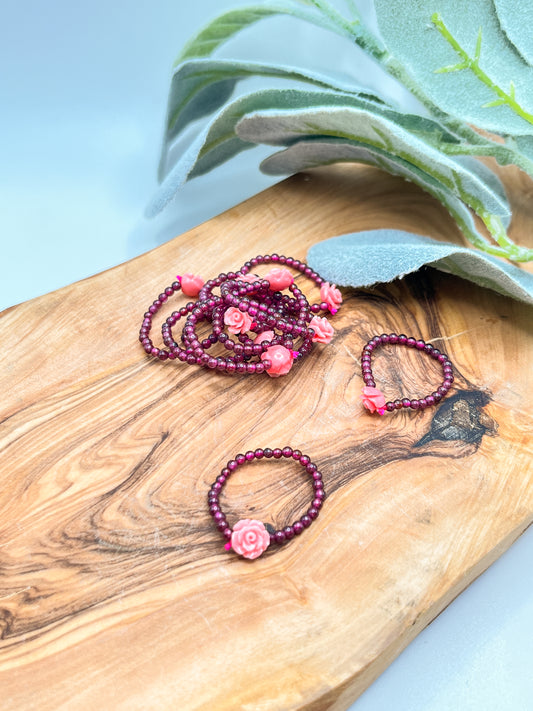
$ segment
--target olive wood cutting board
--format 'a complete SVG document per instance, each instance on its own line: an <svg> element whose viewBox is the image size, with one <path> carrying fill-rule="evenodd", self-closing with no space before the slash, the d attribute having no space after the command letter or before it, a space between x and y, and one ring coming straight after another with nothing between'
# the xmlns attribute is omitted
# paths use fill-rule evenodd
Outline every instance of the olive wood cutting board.
<svg viewBox="0 0 533 711"><path fill-rule="evenodd" d="M338 710L345 709L435 616L518 537L533 520L532 308L430 268L371 290L344 290L345 304L332 320L337 333L331 346L319 346L286 377L231 376L147 357L136 339L143 312L177 273L194 272L210 277L237 267L255 255L275 252L305 260L309 245L338 233L392 226L462 243L458 229L440 204L414 186L368 167L343 165L297 175L142 256L113 269L4 311L0 316L2 348L0 424L0 682L3 709L84 710ZM301 536L251 562L226 551L206 507L207 490L227 461L243 450L288 445L309 454L322 471L328 496L319 517ZM449 354L456 368L455 386L439 407L379 417L367 414L360 405L359 351L370 336L393 331L418 335ZM304 512L312 489L299 466L284 459L258 462L238 470L225 489L224 502L230 521L252 516L281 528ZM405 348L382 349L374 370L388 393L430 393L441 375L432 360ZM524 244L532 234L531 182L512 168L501 172L514 204L513 239ZM164 305L163 318L186 301L180 294ZM310 298L318 295L299 279Z"/></svg>

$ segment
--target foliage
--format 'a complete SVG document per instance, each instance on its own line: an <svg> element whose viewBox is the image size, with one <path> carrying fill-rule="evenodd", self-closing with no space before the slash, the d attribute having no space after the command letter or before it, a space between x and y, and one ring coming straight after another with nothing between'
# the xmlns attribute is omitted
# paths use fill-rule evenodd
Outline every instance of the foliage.
<svg viewBox="0 0 533 711"><path fill-rule="evenodd" d="M533 261L533 250L514 245L505 232L512 214L497 175L473 157L493 157L501 165L515 164L533 177L533 36L530 22L518 20L523 10L516 0L470 0L459 5L453 0L374 0L380 35L364 25L354 0L346 0L344 13L327 0L266 0L261 3L225 12L213 20L189 41L176 62L171 84L160 169L161 186L149 209L154 214L161 210L185 181L210 170L243 151L264 143L282 148L262 162L262 170L272 174L288 174L307 167L341 161L357 161L373 165L417 183L445 205L473 245L490 254L518 261ZM419 113L405 112L372 90L300 68L216 58L212 56L224 43L249 26L275 15L290 16L350 39L413 94L420 104ZM238 82L254 76L277 80L274 86L231 99ZM186 151L177 156L173 148L186 127L200 119L206 123ZM479 215L492 239L487 239L477 228L472 214ZM278 88L281 79L287 85Z"/></svg>

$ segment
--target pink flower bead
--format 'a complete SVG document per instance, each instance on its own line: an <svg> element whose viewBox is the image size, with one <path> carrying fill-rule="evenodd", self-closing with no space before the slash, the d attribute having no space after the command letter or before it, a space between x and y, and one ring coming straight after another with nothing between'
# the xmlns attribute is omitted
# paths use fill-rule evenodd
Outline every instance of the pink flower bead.
<svg viewBox="0 0 533 711"><path fill-rule="evenodd" d="M241 311L235 307L229 307L224 314L224 322L228 328L228 332L235 334L248 332L252 324L252 318L246 313Z"/></svg>
<svg viewBox="0 0 533 711"><path fill-rule="evenodd" d="M186 273L182 276L176 278L180 279L181 285L181 289L184 295L194 298L198 296L200 291L203 287L205 282L200 276L189 273Z"/></svg>
<svg viewBox="0 0 533 711"><path fill-rule="evenodd" d="M264 331L257 335L257 337L253 340L254 344L260 344L264 341L268 341L271 342L275 336L274 332L272 331L266 330L268 331Z"/></svg>
<svg viewBox="0 0 533 711"><path fill-rule="evenodd" d="M263 523L257 520L249 519L239 520L233 528L231 539L231 546L236 553L248 559L254 559L260 556L267 548L270 542L270 536Z"/></svg>
<svg viewBox="0 0 533 711"><path fill-rule="evenodd" d="M293 283L294 279L291 273L288 269L280 267L274 267L266 274L264 278L269 281L271 289L275 291L281 291L289 287Z"/></svg>
<svg viewBox="0 0 533 711"><path fill-rule="evenodd" d="M386 402L385 397L381 391L374 387L366 386L362 388L362 394L363 406L372 413L377 411L380 415L384 414Z"/></svg>
<svg viewBox="0 0 533 711"><path fill-rule="evenodd" d="M325 282L321 285L320 292L320 296L323 302L327 303L329 308L332 313L336 313L336 312L342 303L342 296L340 291L336 288L335 284L330 285L329 282Z"/></svg>
<svg viewBox="0 0 533 711"><path fill-rule="evenodd" d="M247 274L241 274L237 276L237 280L244 281L242 282L252 283L260 279L257 275L249 273Z"/></svg>
<svg viewBox="0 0 533 711"><path fill-rule="evenodd" d="M315 332L312 338L312 342L318 342L326 344L329 344L334 334L334 329L326 317L322 317L314 316L310 321L309 325Z"/></svg>
<svg viewBox="0 0 533 711"><path fill-rule="evenodd" d="M278 377L287 374L290 370L292 366L294 358L292 352L283 346L279 345L275 345L269 347L261 356L262 360L267 359L271 361L271 367L265 371L272 377Z"/></svg>

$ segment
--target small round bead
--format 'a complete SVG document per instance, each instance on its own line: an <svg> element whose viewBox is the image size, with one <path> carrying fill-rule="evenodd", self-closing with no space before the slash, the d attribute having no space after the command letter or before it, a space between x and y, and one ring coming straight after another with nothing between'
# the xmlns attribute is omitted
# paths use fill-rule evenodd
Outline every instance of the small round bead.
<svg viewBox="0 0 533 711"><path fill-rule="evenodd" d="M293 450L292 449L292 448L287 446L282 449L282 455L287 458L292 457Z"/></svg>
<svg viewBox="0 0 533 711"><path fill-rule="evenodd" d="M284 527L283 531L286 540L290 540L294 537L295 533L293 526L288 526Z"/></svg>
<svg viewBox="0 0 533 711"><path fill-rule="evenodd" d="M305 528L309 527L311 525L312 521L312 520L308 514L304 514L300 519L300 521Z"/></svg>
<svg viewBox="0 0 533 711"><path fill-rule="evenodd" d="M420 405L420 404L418 399L412 399L410 403L410 408L414 410L415 410L419 409Z"/></svg>
<svg viewBox="0 0 533 711"><path fill-rule="evenodd" d="M307 513L308 517L312 520L313 520L318 517L319 511L316 507L312 506L308 509Z"/></svg>
<svg viewBox="0 0 533 711"><path fill-rule="evenodd" d="M259 448L254 451L255 458L259 459L263 458L264 454L264 450L260 448Z"/></svg>
<svg viewBox="0 0 533 711"><path fill-rule="evenodd" d="M299 535L303 532L304 528L304 526L301 521L296 521L296 522L292 524L292 527L295 535Z"/></svg>
<svg viewBox="0 0 533 711"><path fill-rule="evenodd" d="M265 458L271 458L273 455L273 450L269 448L264 448L263 452Z"/></svg>
<svg viewBox="0 0 533 711"><path fill-rule="evenodd" d="M405 344L407 347L411 347L411 348L416 346L416 341L414 338L410 337L406 340Z"/></svg>
<svg viewBox="0 0 533 711"><path fill-rule="evenodd" d="M420 350L424 350L426 345L424 341L422 340L417 340L415 344L416 349Z"/></svg>
<svg viewBox="0 0 533 711"><path fill-rule="evenodd" d="M407 398L403 398L401 401L403 409L404 408L409 408L411 405L411 401Z"/></svg>
<svg viewBox="0 0 533 711"><path fill-rule="evenodd" d="M279 530L274 534L276 544L282 544L286 539L285 533L283 531Z"/></svg>

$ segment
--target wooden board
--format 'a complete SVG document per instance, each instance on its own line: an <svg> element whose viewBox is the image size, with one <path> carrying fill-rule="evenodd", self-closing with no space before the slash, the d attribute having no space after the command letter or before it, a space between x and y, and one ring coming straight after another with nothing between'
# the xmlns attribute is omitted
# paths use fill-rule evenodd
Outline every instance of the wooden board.
<svg viewBox="0 0 533 711"><path fill-rule="evenodd" d="M176 709L345 710L430 620L510 545L533 519L533 476L531 454L532 335L531 308L430 269L376 290L345 291L345 304L335 319L338 335L328 349L318 349L286 378L228 376L147 358L136 340L142 313L176 272L191 271L211 276L235 267L256 254L275 251L303 259L311 243L348 231L393 226L460 242L456 227L440 205L415 187L368 167L344 166L313 171L292 178L145 255L112 270L7 310L1 315L0 524L0 684L3 710ZM322 470L329 495L319 518L301 537L251 563L225 551L204 504L209 486L227 460L242 450L287 444L309 453ZM457 369L456 386L440 408L376 419L360 408L359 352L368 336L391 330L420 335L449 353ZM227 484L227 509L231 518L249 515L284 526L305 507L310 491L295 464L256 462ZM423 359L404 360L391 350L376 363L380 378L411 393L431 388L435 374ZM514 170L504 171L517 211L512 237L521 242L532 232L531 183Z"/></svg>

